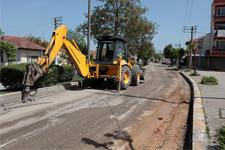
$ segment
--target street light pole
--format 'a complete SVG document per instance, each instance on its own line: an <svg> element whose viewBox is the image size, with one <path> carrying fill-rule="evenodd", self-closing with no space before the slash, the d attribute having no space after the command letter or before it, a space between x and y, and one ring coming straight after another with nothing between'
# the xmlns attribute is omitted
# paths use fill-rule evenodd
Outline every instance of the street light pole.
<svg viewBox="0 0 225 150"><path fill-rule="evenodd" d="M88 30L87 41L87 45L88 53L87 51L88 58L89 63L90 61L90 45L91 31L91 0L88 0Z"/></svg>

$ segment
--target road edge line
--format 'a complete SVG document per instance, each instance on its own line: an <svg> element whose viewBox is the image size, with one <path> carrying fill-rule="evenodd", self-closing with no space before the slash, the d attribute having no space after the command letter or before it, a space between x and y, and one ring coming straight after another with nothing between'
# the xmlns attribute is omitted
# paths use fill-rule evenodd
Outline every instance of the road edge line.
<svg viewBox="0 0 225 150"><path fill-rule="evenodd" d="M208 140L208 138L206 130L206 121L203 104L203 101L201 97L201 93L199 88L198 85L195 80L194 80L183 72L180 72L180 73L187 82L189 85L192 91L193 95L192 99L193 101L193 117L192 122L193 120L192 129L192 149L195 150L205 150L207 146Z"/></svg>

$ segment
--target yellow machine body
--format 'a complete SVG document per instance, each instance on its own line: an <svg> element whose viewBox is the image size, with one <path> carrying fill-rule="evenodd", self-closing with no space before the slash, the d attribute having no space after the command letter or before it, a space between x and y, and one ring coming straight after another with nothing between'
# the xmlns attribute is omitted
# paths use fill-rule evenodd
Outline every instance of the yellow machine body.
<svg viewBox="0 0 225 150"><path fill-rule="evenodd" d="M122 56L118 56L110 63L101 63L105 61L100 61L88 62L87 57L82 53L77 45L74 41L69 41L66 36L68 29L65 25L62 25L56 29L52 34L51 40L46 50L44 55L39 58L37 63L29 66L28 67L24 77L23 84L24 87L22 93L22 99L24 99L30 91L30 88L34 85L35 81L48 72L49 67L53 63L59 52L62 48L66 50L68 55L71 59L73 64L81 77L88 79L92 78L97 79L99 78L114 79L119 82L124 80L123 84L131 84L131 71L135 63L127 56L126 61ZM104 48L100 50L105 50ZM97 52L99 54L98 49ZM104 41L104 39L101 40Z"/></svg>

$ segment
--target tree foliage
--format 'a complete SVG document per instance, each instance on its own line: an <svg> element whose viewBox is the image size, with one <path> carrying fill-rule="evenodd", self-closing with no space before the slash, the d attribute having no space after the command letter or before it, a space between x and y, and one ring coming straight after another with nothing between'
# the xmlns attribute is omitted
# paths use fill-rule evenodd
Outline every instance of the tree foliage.
<svg viewBox="0 0 225 150"><path fill-rule="evenodd" d="M93 10L91 21L91 25L92 35L95 39L100 36L107 35L113 35L122 37L127 39L131 53L137 55L141 55L146 53L151 54L153 50L153 47L151 42L153 37L156 32L156 25L152 22L147 19L144 15L148 10L141 6L140 0L98 0L103 5L96 6ZM78 31L82 33L83 35L87 35L87 21L78 27ZM148 52L139 52L142 51L147 51ZM143 56L138 56L141 57Z"/></svg>
<svg viewBox="0 0 225 150"><path fill-rule="evenodd" d="M4 34L4 33L0 27L0 36Z"/></svg>
<svg viewBox="0 0 225 150"><path fill-rule="evenodd" d="M42 46L46 48L47 48L48 44L49 44L48 41L41 39L41 37L37 37L33 35L29 35L25 37L26 39L34 43Z"/></svg>
<svg viewBox="0 0 225 150"><path fill-rule="evenodd" d="M176 63L177 59L178 59L183 56L183 51L181 50L184 50L179 48L175 48L171 45L173 44L171 44L167 45L164 49L163 54L164 52L164 57L170 59L172 64Z"/></svg>
<svg viewBox="0 0 225 150"><path fill-rule="evenodd" d="M12 44L8 42L1 40L0 43L0 52L4 52L6 54L8 62L10 63L16 60L16 47Z"/></svg>
<svg viewBox="0 0 225 150"><path fill-rule="evenodd" d="M161 61L163 56L163 54L161 53L155 53L154 55L154 59L158 61Z"/></svg>
<svg viewBox="0 0 225 150"><path fill-rule="evenodd" d="M152 43L144 42L142 46L141 45L141 49L138 54L138 59L142 59L144 61L145 65L149 59L154 55L155 51Z"/></svg>

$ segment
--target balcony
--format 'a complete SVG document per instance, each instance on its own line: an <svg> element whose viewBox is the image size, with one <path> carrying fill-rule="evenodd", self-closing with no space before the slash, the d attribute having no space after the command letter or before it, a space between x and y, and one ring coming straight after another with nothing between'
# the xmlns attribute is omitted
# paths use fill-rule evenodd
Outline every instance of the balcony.
<svg viewBox="0 0 225 150"><path fill-rule="evenodd" d="M221 38L225 38L225 30L214 30L214 37L217 38L217 37Z"/></svg>
<svg viewBox="0 0 225 150"><path fill-rule="evenodd" d="M222 52L220 51L225 52L225 47L213 47L213 51L217 51Z"/></svg>

